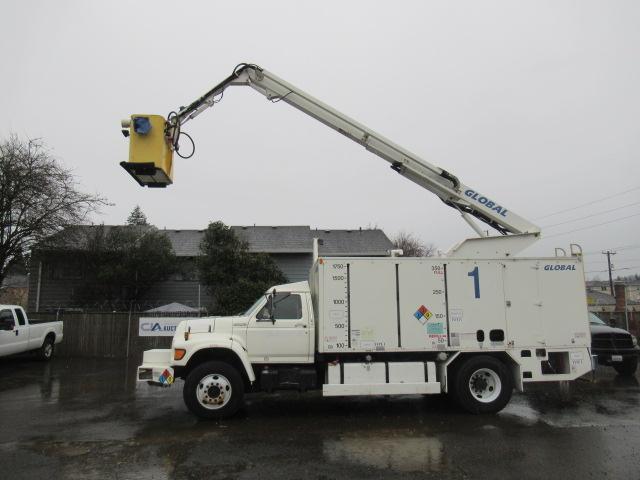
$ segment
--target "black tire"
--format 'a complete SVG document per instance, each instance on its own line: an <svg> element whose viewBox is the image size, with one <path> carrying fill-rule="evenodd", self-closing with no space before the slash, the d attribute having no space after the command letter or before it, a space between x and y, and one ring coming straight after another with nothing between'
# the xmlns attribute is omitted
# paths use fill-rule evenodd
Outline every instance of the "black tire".
<svg viewBox="0 0 640 480"><path fill-rule="evenodd" d="M622 363L614 364L613 365L614 368L620 376L630 377L635 375L638 365L638 356L628 358L624 359Z"/></svg>
<svg viewBox="0 0 640 480"><path fill-rule="evenodd" d="M507 405L511 397L513 389L513 381L510 370L506 365L496 358L483 355L470 357L461 361L451 372L452 378L450 382L450 393L460 407L469 412L475 414L497 413Z"/></svg>
<svg viewBox="0 0 640 480"><path fill-rule="evenodd" d="M220 419L230 417L236 413L243 403L244 389L244 383L240 373L230 364L219 361L209 361L194 368L187 376L183 389L183 398L186 405L191 412L203 419ZM207 402L209 406L205 406Z"/></svg>
<svg viewBox="0 0 640 480"><path fill-rule="evenodd" d="M55 344L54 339L50 336L45 338L42 346L38 349L37 354L39 359L45 361L50 361L53 356L55 348Z"/></svg>

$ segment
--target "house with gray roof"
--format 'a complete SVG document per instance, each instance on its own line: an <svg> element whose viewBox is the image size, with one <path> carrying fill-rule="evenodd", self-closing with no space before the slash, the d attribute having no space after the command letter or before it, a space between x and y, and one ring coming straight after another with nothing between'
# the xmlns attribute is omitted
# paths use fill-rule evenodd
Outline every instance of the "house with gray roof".
<svg viewBox="0 0 640 480"><path fill-rule="evenodd" d="M312 263L314 237L322 240L319 250L321 256L387 256L393 247L392 243L381 229L332 230L324 229L313 229L308 226L255 226L232 226L233 231L248 244L249 251L269 254L290 282L306 280ZM63 309L78 309L86 310L87 306L76 304L74 293L83 283L78 269L73 267L73 250L83 248L73 237L65 236L61 242L52 242L53 247L34 252L29 280L29 310L33 312ZM164 229L163 233L168 237L179 260L181 268L167 280L153 287L143 304L136 307L140 310L146 310L175 302L196 309L210 305L213 300L198 279L196 260L200 253L199 246L205 230L186 230ZM96 226L82 226L77 228L84 229L97 228ZM100 310L100 305L89 306L92 310ZM108 226L104 228L123 228L119 226Z"/></svg>

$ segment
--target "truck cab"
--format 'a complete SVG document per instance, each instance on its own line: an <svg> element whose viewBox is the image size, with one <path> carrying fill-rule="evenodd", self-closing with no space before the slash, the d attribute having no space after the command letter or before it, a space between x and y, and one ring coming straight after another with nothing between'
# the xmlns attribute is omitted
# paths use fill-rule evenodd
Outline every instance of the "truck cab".
<svg viewBox="0 0 640 480"><path fill-rule="evenodd" d="M245 314L242 320L236 321L232 330L246 346L251 364L268 363L313 363L315 348L315 323L311 295L308 282L298 282L274 288L271 293L259 299L254 304Z"/></svg>

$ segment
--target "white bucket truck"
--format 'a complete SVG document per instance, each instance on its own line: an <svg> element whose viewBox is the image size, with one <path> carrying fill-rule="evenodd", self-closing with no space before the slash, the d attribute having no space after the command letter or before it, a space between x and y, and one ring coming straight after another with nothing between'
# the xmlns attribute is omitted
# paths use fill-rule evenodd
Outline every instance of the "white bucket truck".
<svg viewBox="0 0 640 480"><path fill-rule="evenodd" d="M246 391L289 389L322 389L323 396L434 394L447 392L465 409L474 413L498 412L509 402L513 388L522 391L528 382L573 380L592 370L583 265L579 247L572 245L568 256L562 248L549 258L521 258L516 255L539 238L540 229L495 201L462 184L454 175L429 163L256 65L240 64L229 77L194 102L169 115L168 120L152 115L134 115L123 123L123 133L131 138L129 162L120 164L143 186L161 187L171 184L173 151L178 151L182 125L219 101L228 85L248 85L272 100L287 103L336 130L390 163L392 169L437 195L447 205L456 209L480 236L460 242L445 255L432 258L408 258L393 256L382 258L342 258L318 257L316 245L309 281L272 287L245 314L234 317L211 317L186 320L179 324L170 349L145 351L137 380L167 387L177 378L184 379L184 401L191 411L204 418L228 417L239 409ZM475 217L501 233L496 236L488 236L470 217Z"/></svg>

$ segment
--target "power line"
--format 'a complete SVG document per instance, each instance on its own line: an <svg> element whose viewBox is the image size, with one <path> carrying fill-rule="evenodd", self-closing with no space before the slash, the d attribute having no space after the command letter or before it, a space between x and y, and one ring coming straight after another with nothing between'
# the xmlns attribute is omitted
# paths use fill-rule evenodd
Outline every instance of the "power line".
<svg viewBox="0 0 640 480"><path fill-rule="evenodd" d="M640 269L640 265L631 265L633 266L629 266L620 268L612 268L612 272ZM597 270L585 271L585 273L604 273L608 272L608 268L604 270Z"/></svg>
<svg viewBox="0 0 640 480"><path fill-rule="evenodd" d="M574 219L553 224L544 226L541 228L549 228L569 223L577 222L578 221L597 216L633 206L640 204L640 202L635 202L625 205L611 209L588 215Z"/></svg>
<svg viewBox="0 0 640 480"><path fill-rule="evenodd" d="M617 218L613 220L606 222L599 223L595 225L590 225L586 227L578 228L564 232L557 233L553 235L548 235L544 238L548 238L557 237L568 233L579 232L583 230L588 230L592 228L600 227L604 225L608 225L611 223L619 222L623 220L627 220L628 218L637 217L640 213L635 213L632 215L628 215L625 217Z"/></svg>
<svg viewBox="0 0 640 480"><path fill-rule="evenodd" d="M640 248L640 245L627 245L629 246L624 246L615 248L615 250L624 250Z"/></svg>
<svg viewBox="0 0 640 480"><path fill-rule="evenodd" d="M573 207L554 212L540 217L534 218L534 220L539 220L553 216L563 213L571 211L587 206L617 197L636 190L640 189L640 185L635 187L627 190L595 200Z"/></svg>
<svg viewBox="0 0 640 480"><path fill-rule="evenodd" d="M640 248L640 244L631 244L633 245L629 245L617 247L612 248L612 250L616 250L618 251L623 250L627 250ZM590 255L601 254L600 250L594 251L596 250L592 251L591 251L583 253L583 255Z"/></svg>
<svg viewBox="0 0 640 480"><path fill-rule="evenodd" d="M640 244L636 245L624 245L620 247L615 247L610 250L632 250L638 248L640 248ZM591 250L590 252L586 252L581 255L600 255L602 252L599 250Z"/></svg>
<svg viewBox="0 0 640 480"><path fill-rule="evenodd" d="M586 263L592 264L603 263L607 263L607 261L605 260L590 260ZM633 258L631 259L625 259L623 260L628 262L632 261L634 262L636 261L640 261L640 258Z"/></svg>

